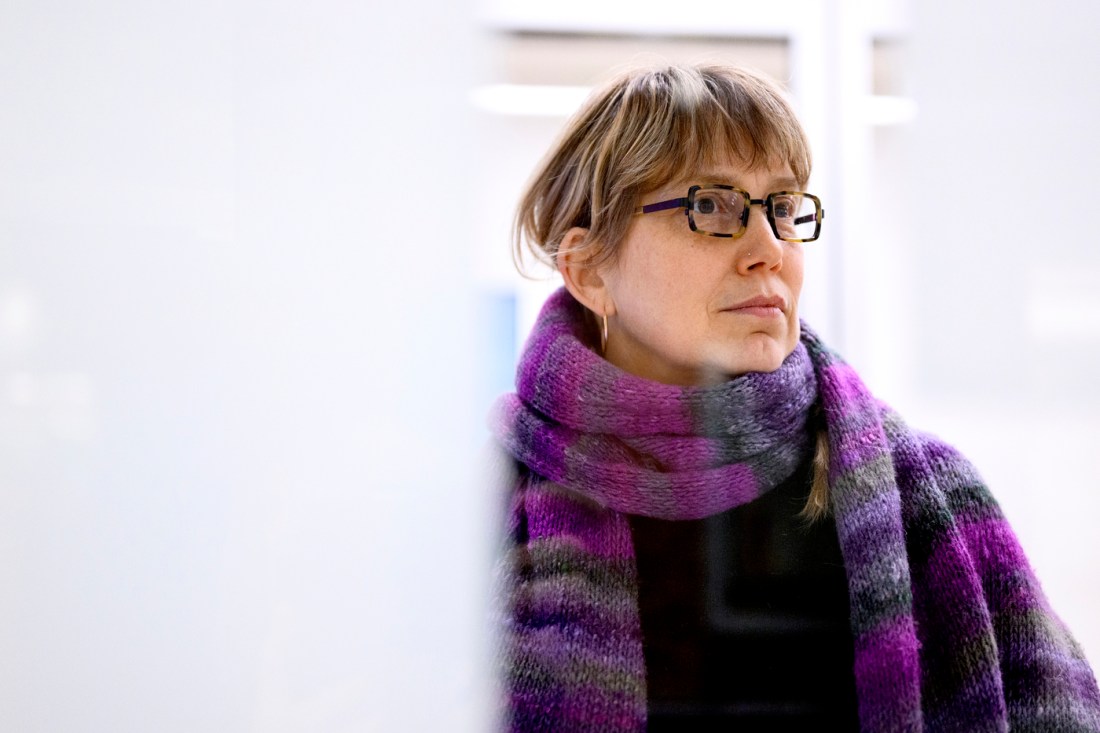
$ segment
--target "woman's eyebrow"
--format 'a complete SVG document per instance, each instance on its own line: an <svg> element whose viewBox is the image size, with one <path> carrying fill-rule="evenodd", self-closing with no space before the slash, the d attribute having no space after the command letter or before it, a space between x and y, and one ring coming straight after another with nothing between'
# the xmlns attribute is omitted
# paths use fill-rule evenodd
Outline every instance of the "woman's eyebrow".
<svg viewBox="0 0 1100 733"><path fill-rule="evenodd" d="M778 190L784 190L797 189L799 186L798 181L792 177L783 177L772 181L769 188L773 191Z"/></svg>
<svg viewBox="0 0 1100 733"><path fill-rule="evenodd" d="M712 172L704 172L695 176L699 184L714 183L731 183L731 179L724 175ZM740 185L738 184L730 184L733 185Z"/></svg>

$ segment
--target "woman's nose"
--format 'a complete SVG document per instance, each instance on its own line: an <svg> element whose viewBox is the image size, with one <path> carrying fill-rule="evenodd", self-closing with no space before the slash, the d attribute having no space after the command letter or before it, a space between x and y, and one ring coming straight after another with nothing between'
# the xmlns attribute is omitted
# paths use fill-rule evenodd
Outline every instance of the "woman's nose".
<svg viewBox="0 0 1100 733"><path fill-rule="evenodd" d="M750 271L779 269L782 265L783 251L783 243L775 237L762 206L752 206L750 210L745 232L738 240L737 271L746 274Z"/></svg>

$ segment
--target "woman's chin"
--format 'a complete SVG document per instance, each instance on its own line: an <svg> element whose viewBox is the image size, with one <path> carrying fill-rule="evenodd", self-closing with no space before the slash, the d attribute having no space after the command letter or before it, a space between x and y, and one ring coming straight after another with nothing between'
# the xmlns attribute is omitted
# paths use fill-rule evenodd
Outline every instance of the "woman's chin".
<svg viewBox="0 0 1100 733"><path fill-rule="evenodd" d="M772 372L779 368L793 349L793 345L789 346L783 340L767 334L754 333L735 346L724 346L714 359L707 359L712 366L705 372L722 373L726 379L751 372Z"/></svg>

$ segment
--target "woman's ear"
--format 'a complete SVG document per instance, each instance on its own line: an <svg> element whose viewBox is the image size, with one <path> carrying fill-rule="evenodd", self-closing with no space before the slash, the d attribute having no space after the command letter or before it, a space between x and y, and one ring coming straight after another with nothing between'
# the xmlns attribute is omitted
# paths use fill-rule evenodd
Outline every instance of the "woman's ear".
<svg viewBox="0 0 1100 733"><path fill-rule="evenodd" d="M574 227L567 231L560 244L556 256L557 267L563 278L565 286L575 299L596 315L614 315L614 304L603 276L604 266L597 267L591 266L591 254L583 249L590 231L581 227Z"/></svg>

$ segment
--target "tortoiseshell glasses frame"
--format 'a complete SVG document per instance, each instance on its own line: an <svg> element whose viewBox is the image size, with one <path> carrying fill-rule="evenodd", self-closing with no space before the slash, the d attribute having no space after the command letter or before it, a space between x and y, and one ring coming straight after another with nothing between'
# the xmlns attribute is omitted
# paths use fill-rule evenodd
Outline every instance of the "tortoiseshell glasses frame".
<svg viewBox="0 0 1100 733"><path fill-rule="evenodd" d="M762 207L774 235L778 239L789 242L808 242L816 240L820 234L824 211L819 198L809 193L794 191L782 191L770 193L763 199L752 199L748 192L734 186L722 184L691 185L686 197L673 199L640 206L634 210L634 214L646 214L676 208L684 208L691 231L708 236L730 238L740 237L746 230L751 206L757 205ZM715 199L706 195L716 190L739 195L742 200L740 213L732 212L732 217L727 215L724 226L716 227L716 223L721 223L721 214L696 211L702 200L713 206ZM802 213L795 211L793 216L783 216L783 204L791 205L792 201L801 202ZM802 236L795 236L794 227L803 226ZM814 224L812 235L804 225ZM805 210L809 204L813 204L813 212ZM780 224L788 228L787 232L780 230ZM703 221L702 225L696 220L697 214ZM777 222L777 210L781 216Z"/></svg>

